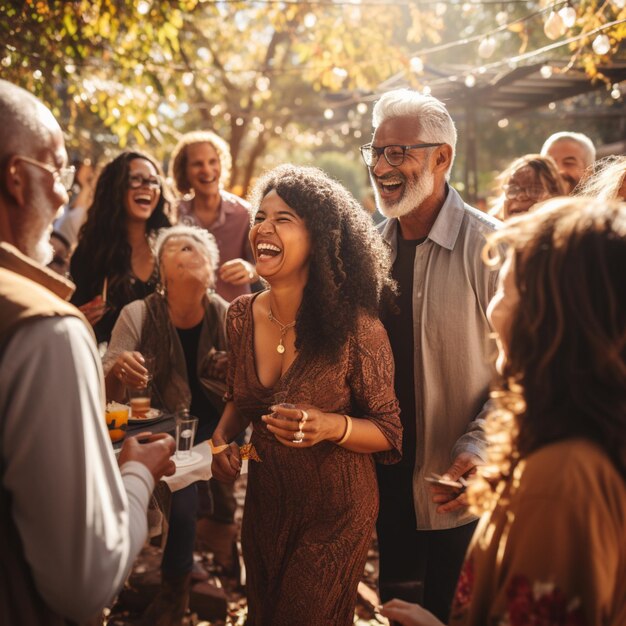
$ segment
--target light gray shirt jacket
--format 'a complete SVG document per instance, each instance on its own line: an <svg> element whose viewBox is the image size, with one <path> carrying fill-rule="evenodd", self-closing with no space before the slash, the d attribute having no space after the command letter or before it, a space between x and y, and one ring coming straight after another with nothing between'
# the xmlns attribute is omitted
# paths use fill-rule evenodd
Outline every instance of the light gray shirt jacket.
<svg viewBox="0 0 626 626"><path fill-rule="evenodd" d="M484 407L494 372L495 344L490 337L491 329L486 316L487 306L496 289L497 271L487 267L480 258L486 235L500 225L499 221L465 204L458 193L449 186L446 199L426 240L416 248L413 291L414 363L417 446L413 482L413 495L418 529L424 530L453 528L470 522L474 517L466 509L446 514L437 513L424 478L433 472L441 474L449 467L456 456L462 452L469 452L485 459L486 445L483 430ZM397 237L398 219L392 217L380 225L382 236L391 247L394 262L397 254Z"/></svg>

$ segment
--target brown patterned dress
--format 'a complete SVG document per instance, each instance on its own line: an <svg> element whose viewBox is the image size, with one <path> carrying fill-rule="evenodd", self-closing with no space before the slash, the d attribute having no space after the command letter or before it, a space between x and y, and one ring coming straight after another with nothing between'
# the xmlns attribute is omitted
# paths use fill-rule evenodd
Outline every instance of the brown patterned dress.
<svg viewBox="0 0 626 626"><path fill-rule="evenodd" d="M355 331L336 360L332 362L321 358L304 359L298 356L273 389L264 387L257 377L254 356L253 296L241 296L231 306L228 316L228 332L232 355L229 382L237 409L253 423L252 442L263 462L250 462L242 531L243 552L247 570L248 626L346 626L353 623L357 586L362 575L378 509L378 494L374 462L393 463L399 461L401 448L401 427L393 383L394 364L386 332L378 320L362 315L356 322ZM278 392L287 392L288 401L295 404L309 402L321 410L366 418L374 422L392 444L392 450L372 455L355 453L329 442L322 442L311 448L293 449L278 442L261 421Z"/></svg>

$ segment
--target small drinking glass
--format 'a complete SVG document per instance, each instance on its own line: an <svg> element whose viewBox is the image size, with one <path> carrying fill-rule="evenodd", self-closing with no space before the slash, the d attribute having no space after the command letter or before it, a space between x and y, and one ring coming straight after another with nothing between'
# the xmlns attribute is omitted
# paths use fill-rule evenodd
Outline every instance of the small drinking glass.
<svg viewBox="0 0 626 626"><path fill-rule="evenodd" d="M142 388L129 388L127 389L131 411L131 417L134 419L145 419L151 407L151 386L149 384Z"/></svg>
<svg viewBox="0 0 626 626"><path fill-rule="evenodd" d="M153 381L154 377L156 362L156 357L151 354L143 354L144 362L144 367L148 370L147 377L147 381L149 382Z"/></svg>
<svg viewBox="0 0 626 626"><path fill-rule="evenodd" d="M295 408L295 405L287 401L289 397L289 392L285 391L281 391L275 393L272 398L272 406L281 406L287 408Z"/></svg>
<svg viewBox="0 0 626 626"><path fill-rule="evenodd" d="M198 418L192 417L187 414L181 416L177 416L176 421L176 428L175 432L176 436L176 459L181 461L190 459L192 455L192 450L194 443L195 435L198 425Z"/></svg>

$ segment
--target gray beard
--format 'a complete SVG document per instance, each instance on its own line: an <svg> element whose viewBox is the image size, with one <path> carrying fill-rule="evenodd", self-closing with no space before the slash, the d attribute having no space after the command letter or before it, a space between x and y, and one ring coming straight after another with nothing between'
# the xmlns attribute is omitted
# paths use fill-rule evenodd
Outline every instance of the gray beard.
<svg viewBox="0 0 626 626"><path fill-rule="evenodd" d="M432 194L434 187L434 175L429 173L425 167L416 180L407 181L404 193L399 201L392 203L386 202L381 196L379 188L371 172L370 177L375 198L377 208L385 217L392 218L398 218L408 214L418 207Z"/></svg>
<svg viewBox="0 0 626 626"><path fill-rule="evenodd" d="M47 230L37 243L33 252L33 259L43 265L46 266L54 259L54 250L50 242L50 234Z"/></svg>

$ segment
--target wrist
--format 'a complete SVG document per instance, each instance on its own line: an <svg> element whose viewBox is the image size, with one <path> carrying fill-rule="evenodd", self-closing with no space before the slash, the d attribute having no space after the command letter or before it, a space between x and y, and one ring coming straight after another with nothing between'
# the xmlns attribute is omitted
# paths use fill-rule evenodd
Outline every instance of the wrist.
<svg viewBox="0 0 626 626"><path fill-rule="evenodd" d="M347 415L341 415L344 420L344 428L341 436L336 442L337 445L340 446L347 442L350 437L352 430L352 418Z"/></svg>
<svg viewBox="0 0 626 626"><path fill-rule="evenodd" d="M216 456L226 451L230 446L229 444L223 441L215 440L212 438L208 440L208 442L213 456Z"/></svg>
<svg viewBox="0 0 626 626"><path fill-rule="evenodd" d="M333 414L332 429L329 437L329 440L336 444L341 440L345 432L346 426L346 421L344 415L340 414Z"/></svg>

